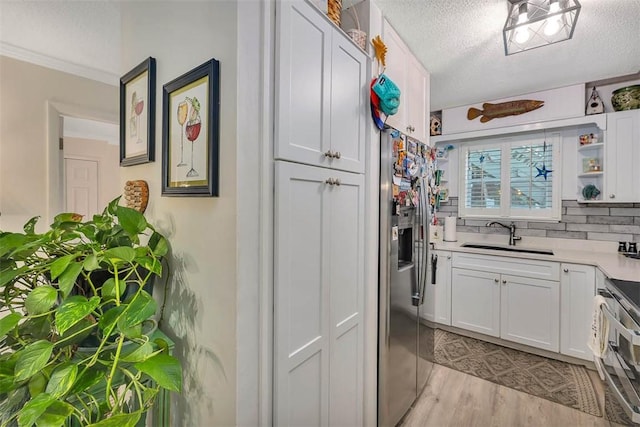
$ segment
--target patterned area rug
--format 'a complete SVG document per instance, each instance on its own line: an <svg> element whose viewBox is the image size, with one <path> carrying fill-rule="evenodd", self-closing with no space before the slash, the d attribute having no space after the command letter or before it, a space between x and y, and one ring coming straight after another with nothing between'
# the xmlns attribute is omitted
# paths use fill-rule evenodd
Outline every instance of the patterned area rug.
<svg viewBox="0 0 640 427"><path fill-rule="evenodd" d="M435 362L459 371L508 387L559 403L579 410L595 416L603 416L596 393L585 367L580 366L535 355L437 329L435 333Z"/></svg>

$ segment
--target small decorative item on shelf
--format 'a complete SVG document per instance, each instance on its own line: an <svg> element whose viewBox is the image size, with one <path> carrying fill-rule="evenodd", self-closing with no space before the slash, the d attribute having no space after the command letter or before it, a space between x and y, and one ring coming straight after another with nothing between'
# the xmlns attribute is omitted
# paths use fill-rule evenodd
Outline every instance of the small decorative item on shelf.
<svg viewBox="0 0 640 427"><path fill-rule="evenodd" d="M442 123L440 115L436 113L432 113L430 116L430 136L434 136L441 135L442 133Z"/></svg>
<svg viewBox="0 0 640 427"><path fill-rule="evenodd" d="M327 13L328 17L338 26L340 26L341 20L342 0L328 0Z"/></svg>
<svg viewBox="0 0 640 427"><path fill-rule="evenodd" d="M602 101L597 92L594 86L592 89L591 95L587 103L585 112L587 116L588 115L604 113L604 105Z"/></svg>
<svg viewBox="0 0 640 427"><path fill-rule="evenodd" d="M613 91L611 100L614 110L617 111L636 109L640 108L640 85L631 85L633 86L624 87Z"/></svg>
<svg viewBox="0 0 640 427"><path fill-rule="evenodd" d="M598 158L593 157L591 158L587 158L583 159L583 173L597 172L601 172L602 168L601 167L600 159Z"/></svg>
<svg viewBox="0 0 640 427"><path fill-rule="evenodd" d="M363 50L367 49L366 48L367 34L363 31L361 29L359 20L358 15L355 9L355 5L348 8L356 24L356 28L354 30L353 28L346 31L347 35Z"/></svg>
<svg viewBox="0 0 640 427"><path fill-rule="evenodd" d="M436 158L439 159L446 159L448 156L449 151L453 150L454 146L450 144L449 145L442 147L438 147L436 150Z"/></svg>
<svg viewBox="0 0 640 427"><path fill-rule="evenodd" d="M587 134L582 134L584 135L580 135L579 138L580 146L582 146L587 145L592 143L590 136Z"/></svg>
<svg viewBox="0 0 640 427"><path fill-rule="evenodd" d="M600 191L596 186L592 184L589 184L582 188L582 194L585 200L596 200L598 196L599 196L601 192Z"/></svg>

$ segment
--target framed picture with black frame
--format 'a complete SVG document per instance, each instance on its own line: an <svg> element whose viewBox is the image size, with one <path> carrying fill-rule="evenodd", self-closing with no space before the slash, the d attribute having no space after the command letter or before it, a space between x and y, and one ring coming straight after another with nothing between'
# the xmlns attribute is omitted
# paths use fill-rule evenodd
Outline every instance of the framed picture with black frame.
<svg viewBox="0 0 640 427"><path fill-rule="evenodd" d="M155 107L156 65L154 57L149 57L121 78L120 83L120 166L129 166L151 162L155 160Z"/></svg>
<svg viewBox="0 0 640 427"><path fill-rule="evenodd" d="M162 147L163 163L162 196L219 196L219 158L220 90L219 61L212 59L206 62L163 86L163 126Z"/></svg>

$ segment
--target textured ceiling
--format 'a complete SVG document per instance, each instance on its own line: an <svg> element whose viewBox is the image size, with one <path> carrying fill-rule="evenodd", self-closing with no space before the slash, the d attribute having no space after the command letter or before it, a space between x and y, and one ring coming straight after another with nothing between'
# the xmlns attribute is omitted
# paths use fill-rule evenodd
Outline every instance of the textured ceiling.
<svg viewBox="0 0 640 427"><path fill-rule="evenodd" d="M640 72L640 0L579 0L582 6L573 39L505 57L502 33L508 10L507 0L374 0L388 20L431 74L431 110L437 110L569 85L636 73Z"/></svg>

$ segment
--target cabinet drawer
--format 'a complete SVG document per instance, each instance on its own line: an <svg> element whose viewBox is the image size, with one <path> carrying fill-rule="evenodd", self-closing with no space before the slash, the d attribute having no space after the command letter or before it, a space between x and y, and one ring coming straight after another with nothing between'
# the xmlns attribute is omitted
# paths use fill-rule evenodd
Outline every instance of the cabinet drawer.
<svg viewBox="0 0 640 427"><path fill-rule="evenodd" d="M486 271L495 273L549 280L559 280L559 263L546 261L484 255L461 253L453 253L452 267Z"/></svg>

